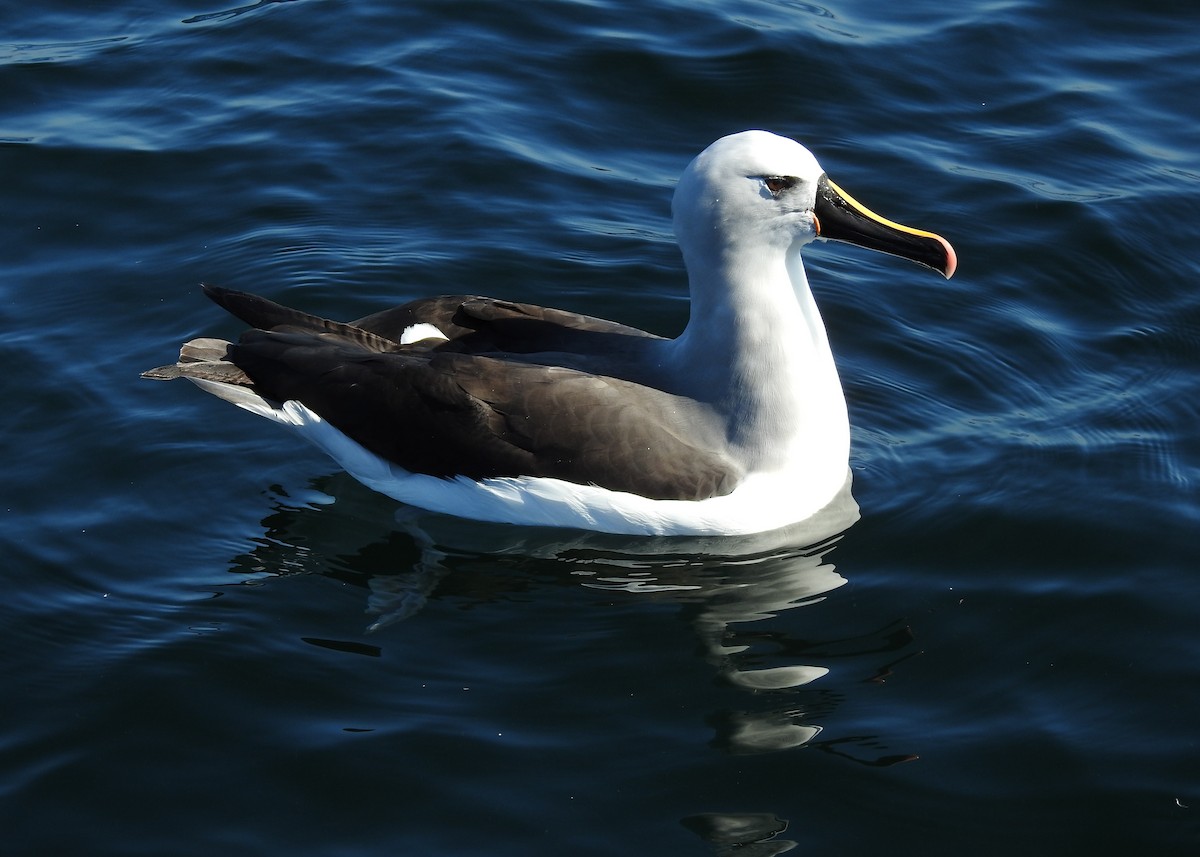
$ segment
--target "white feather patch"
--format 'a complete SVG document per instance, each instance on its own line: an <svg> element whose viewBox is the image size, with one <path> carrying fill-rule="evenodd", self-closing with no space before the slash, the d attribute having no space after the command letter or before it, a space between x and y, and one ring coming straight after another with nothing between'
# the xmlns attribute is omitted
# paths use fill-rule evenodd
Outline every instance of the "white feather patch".
<svg viewBox="0 0 1200 857"><path fill-rule="evenodd" d="M436 326L428 323L419 323L408 326L402 333L400 339L400 344L405 345L428 339L433 339L448 340L448 337L443 334Z"/></svg>

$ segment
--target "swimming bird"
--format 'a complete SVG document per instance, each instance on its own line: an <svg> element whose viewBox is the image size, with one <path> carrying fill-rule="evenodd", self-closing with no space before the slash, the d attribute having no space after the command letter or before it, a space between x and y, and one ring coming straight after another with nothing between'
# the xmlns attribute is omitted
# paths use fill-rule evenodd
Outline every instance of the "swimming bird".
<svg viewBox="0 0 1200 857"><path fill-rule="evenodd" d="M950 278L958 262L944 237L882 219L831 182L808 149L788 138L750 130L716 140L690 163L677 184L672 201L674 229L690 281L690 318L681 334L670 339L613 321L500 299L461 295L419 299L345 324L325 319L246 293L205 285L207 296L251 327L236 343L202 338L183 344L178 363L143 373L153 379L185 378L224 400L299 431L365 485L414 507L476 520L655 535L741 535L775 530L815 515L847 482L850 438L846 404L825 329L802 265L800 250L816 238L847 242L913 260Z"/></svg>

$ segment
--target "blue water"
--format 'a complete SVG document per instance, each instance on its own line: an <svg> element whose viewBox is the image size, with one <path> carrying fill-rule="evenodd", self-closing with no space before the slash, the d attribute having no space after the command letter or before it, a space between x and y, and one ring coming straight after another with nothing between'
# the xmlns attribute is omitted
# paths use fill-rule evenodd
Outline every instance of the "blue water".
<svg viewBox="0 0 1200 857"><path fill-rule="evenodd" d="M1195 234L1200 218L1200 11L1166 2L669 2L263 2L227 9L194 1L96 3L0 3L0 436L5 472L0 506L0 828L4 854L622 855L913 854L1199 854L1200 837L1200 261ZM673 335L687 318L686 281L669 227L670 189L689 158L718 136L756 126L801 138L840 185L883 214L949 237L962 263L949 283L905 262L841 245L816 246L805 256L850 399L857 523L817 545L644 544L417 517L359 486L299 440L190 388L138 380L193 335L235 336L240 327L199 295L199 280L250 290L335 318L354 318L419 295L467 291L567 307Z"/></svg>

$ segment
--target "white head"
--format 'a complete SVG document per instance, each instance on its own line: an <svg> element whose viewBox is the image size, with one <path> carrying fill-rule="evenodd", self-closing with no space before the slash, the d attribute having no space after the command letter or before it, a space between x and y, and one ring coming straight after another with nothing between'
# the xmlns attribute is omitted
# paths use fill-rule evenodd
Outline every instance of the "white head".
<svg viewBox="0 0 1200 857"><path fill-rule="evenodd" d="M759 253L798 247L818 237L844 241L910 259L951 277L957 262L952 246L938 235L892 222L870 211L830 181L812 154L798 142L763 131L746 131L718 139L693 160L680 179L672 201L676 237L689 264L740 255L745 251Z"/></svg>
<svg viewBox="0 0 1200 857"><path fill-rule="evenodd" d="M686 255L689 248L750 242L787 249L796 239L804 243L818 236L814 212L818 183L824 173L813 155L798 142L763 131L746 131L718 139L692 161L678 183L672 202L675 234Z"/></svg>

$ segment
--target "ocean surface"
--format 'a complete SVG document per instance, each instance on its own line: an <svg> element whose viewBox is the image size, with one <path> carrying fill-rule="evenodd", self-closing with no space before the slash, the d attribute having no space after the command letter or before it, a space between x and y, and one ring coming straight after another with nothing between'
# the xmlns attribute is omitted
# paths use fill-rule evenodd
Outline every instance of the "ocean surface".
<svg viewBox="0 0 1200 857"><path fill-rule="evenodd" d="M963 2L409 2L313 0L6 3L0 1L0 546L0 850L6 855L914 855L1196 855L1200 848L1200 6L1156 0L967 0ZM417 514L360 486L298 438L193 389L139 380L194 335L236 336L241 326L201 296L200 280L251 291L342 320L426 294L473 292L573 309L674 335L688 318L686 279L671 231L669 201L678 173L714 138L760 127L804 141L839 185L887 217L944 234L959 251L960 272L948 282L907 262L840 244L815 244L805 256L847 392L853 428L853 487L838 514L778 540L636 540L487 525Z"/></svg>

